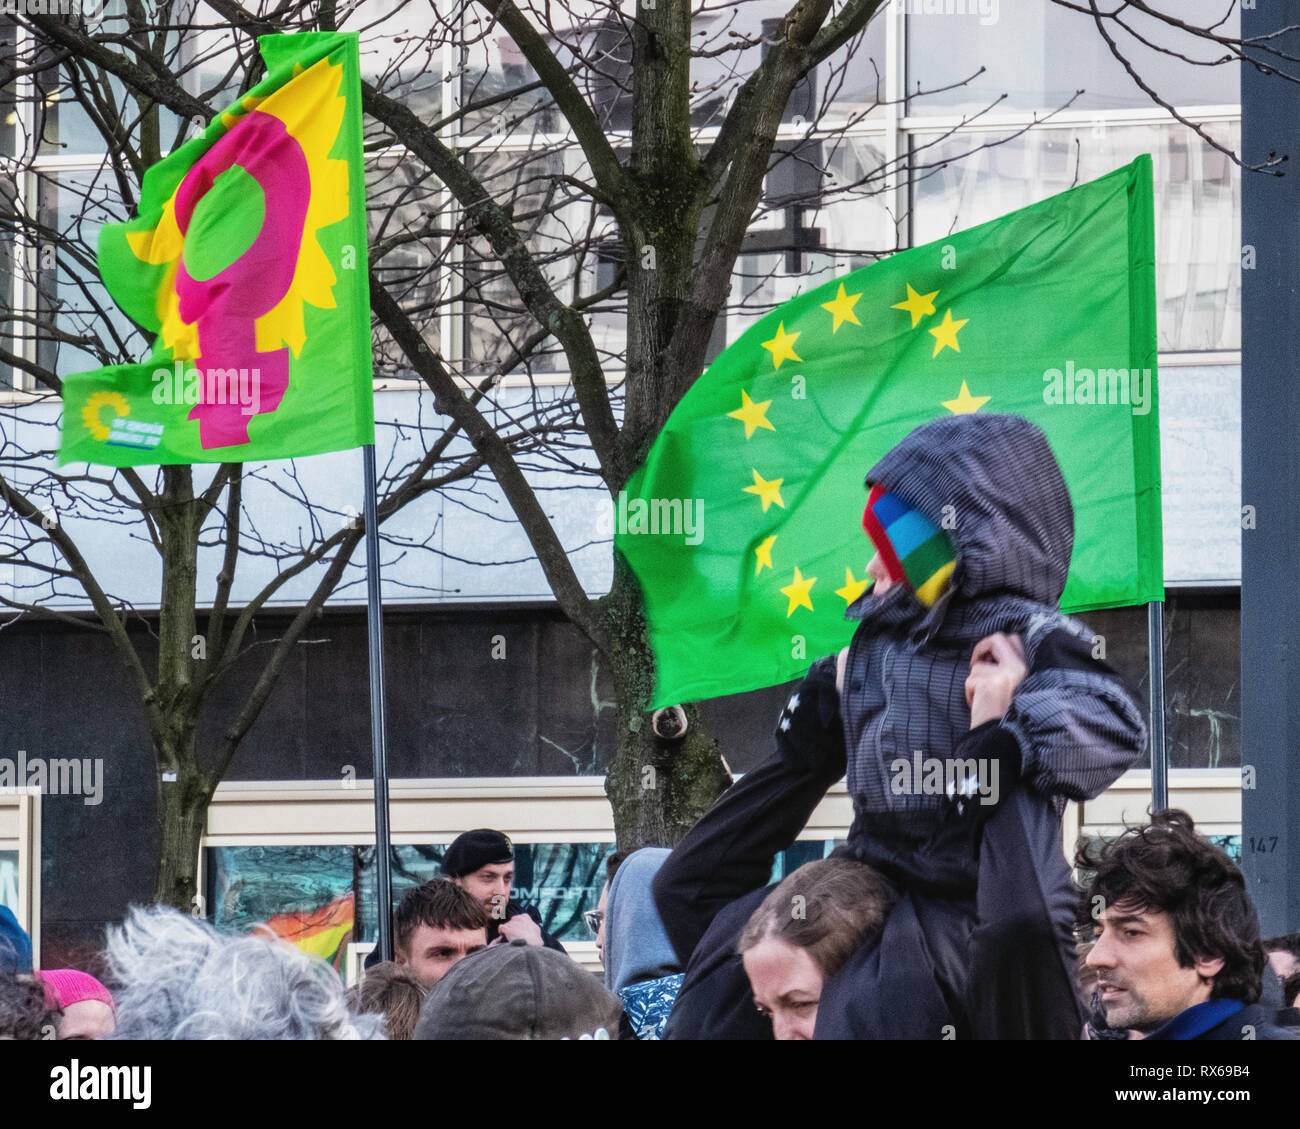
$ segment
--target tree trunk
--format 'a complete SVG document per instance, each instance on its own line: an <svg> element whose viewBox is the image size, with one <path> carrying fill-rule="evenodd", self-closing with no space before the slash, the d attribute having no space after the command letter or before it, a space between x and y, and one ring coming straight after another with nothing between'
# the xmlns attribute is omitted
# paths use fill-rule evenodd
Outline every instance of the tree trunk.
<svg viewBox="0 0 1300 1129"><path fill-rule="evenodd" d="M190 755L180 758L174 781L166 779L173 771L160 769L157 790L157 828L159 847L159 862L154 892L154 901L188 912L198 907L201 916L206 916L206 908L198 898L198 858L211 792L201 773L194 768L192 749Z"/></svg>
<svg viewBox="0 0 1300 1129"><path fill-rule="evenodd" d="M640 587L620 556L615 554L615 580L609 594L601 600L601 612L619 644L616 654L606 654L615 690L617 729L616 746L606 779L606 793L612 805L618 846L629 851L645 846L674 846L731 782L723 766L718 742L705 731L697 706L683 703L689 725L685 737L666 741L654 735L648 708L654 684L654 659L646 629Z"/></svg>
<svg viewBox="0 0 1300 1129"><path fill-rule="evenodd" d="M154 899L188 912L196 906L198 853L212 787L196 763L195 734L203 697L196 683L196 665L206 653L206 641L196 633L197 546L204 513L203 504L194 497L190 466L167 466L156 515L162 547L163 569L160 609L158 666L151 721L158 775L157 812L159 863Z"/></svg>

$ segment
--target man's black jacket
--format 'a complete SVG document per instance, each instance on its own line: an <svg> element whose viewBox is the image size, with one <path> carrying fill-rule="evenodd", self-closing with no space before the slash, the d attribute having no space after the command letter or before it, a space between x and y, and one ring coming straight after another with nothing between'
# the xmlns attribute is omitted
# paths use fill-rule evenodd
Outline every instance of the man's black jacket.
<svg viewBox="0 0 1300 1129"><path fill-rule="evenodd" d="M542 926L540 914L534 906L527 906L512 899L507 902L505 920L513 918L521 914L526 914L538 925L545 947L562 952L566 951L558 940L546 931ZM497 939L501 922L491 918L487 930L487 939L490 944Z"/></svg>

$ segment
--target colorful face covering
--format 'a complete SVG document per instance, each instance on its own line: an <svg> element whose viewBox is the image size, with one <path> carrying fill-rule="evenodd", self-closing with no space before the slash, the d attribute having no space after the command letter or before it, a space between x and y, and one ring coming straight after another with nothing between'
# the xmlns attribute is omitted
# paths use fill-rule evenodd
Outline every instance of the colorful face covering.
<svg viewBox="0 0 1300 1129"><path fill-rule="evenodd" d="M893 582L909 584L920 603L931 607L942 593L955 567L955 552L948 535L897 496L887 493L879 483L872 485L863 519L863 526Z"/></svg>

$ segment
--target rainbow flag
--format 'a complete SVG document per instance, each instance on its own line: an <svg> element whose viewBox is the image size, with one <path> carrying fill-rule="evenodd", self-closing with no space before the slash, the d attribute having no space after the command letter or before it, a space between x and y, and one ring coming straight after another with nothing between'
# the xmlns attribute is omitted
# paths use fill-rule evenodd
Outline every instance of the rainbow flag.
<svg viewBox="0 0 1300 1129"><path fill-rule="evenodd" d="M274 915L262 924L269 932L306 952L320 957L338 969L347 945L352 939L355 915L354 893L348 892L313 910L289 912Z"/></svg>
<svg viewBox="0 0 1300 1129"><path fill-rule="evenodd" d="M274 459L345 449L374 442L373 397L358 38L354 32L263 36L258 42L268 76L204 130L145 173L137 218L100 230L98 268L113 299L136 323L157 335L148 361L71 375L65 379L60 462L83 461L118 467Z"/></svg>

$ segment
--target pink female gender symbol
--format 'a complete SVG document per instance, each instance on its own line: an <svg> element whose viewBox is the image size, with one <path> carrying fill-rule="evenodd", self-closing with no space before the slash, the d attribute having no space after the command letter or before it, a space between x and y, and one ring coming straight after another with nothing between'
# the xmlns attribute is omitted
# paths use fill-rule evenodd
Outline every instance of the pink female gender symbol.
<svg viewBox="0 0 1300 1129"><path fill-rule="evenodd" d="M200 355L196 362L202 376L200 399L187 418L199 420L201 445L205 449L248 443L249 419L238 394L224 396L225 403L214 403L213 389L225 376L225 387L238 389L240 369L259 382L260 412L275 411L288 385L290 356L288 348L258 353L254 320L272 310L288 292L297 264L311 189L309 167L301 147L279 118L251 110L191 168L176 191L175 215L180 232L186 234L196 206L223 172L237 165L255 179L265 195L264 221L255 242L239 258L206 282L193 279L186 269L183 252L175 283L181 320L197 324Z"/></svg>

